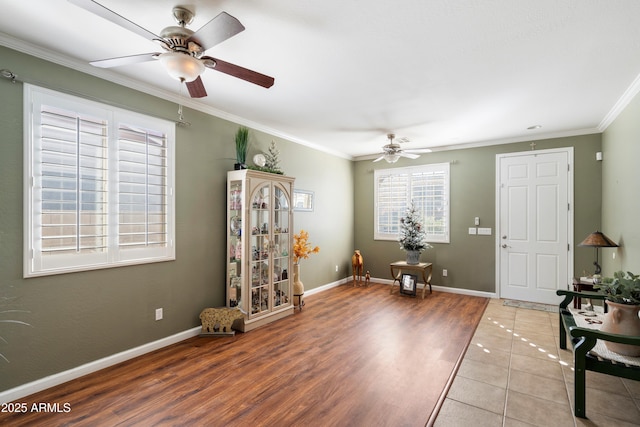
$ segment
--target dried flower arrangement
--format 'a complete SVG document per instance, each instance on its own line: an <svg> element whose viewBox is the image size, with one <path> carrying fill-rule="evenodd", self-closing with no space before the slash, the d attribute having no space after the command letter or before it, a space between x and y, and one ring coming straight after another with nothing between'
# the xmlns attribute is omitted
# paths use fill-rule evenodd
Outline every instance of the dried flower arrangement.
<svg viewBox="0 0 640 427"><path fill-rule="evenodd" d="M295 234L294 236L293 257L294 263L298 264L300 260L308 258L310 254L319 252L320 248L316 245L313 249L308 241L309 234L304 230L300 230L299 234Z"/></svg>

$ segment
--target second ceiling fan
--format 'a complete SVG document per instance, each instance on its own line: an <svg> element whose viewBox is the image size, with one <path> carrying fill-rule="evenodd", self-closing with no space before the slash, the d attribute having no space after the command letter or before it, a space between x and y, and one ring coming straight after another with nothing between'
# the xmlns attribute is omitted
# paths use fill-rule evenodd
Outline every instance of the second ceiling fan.
<svg viewBox="0 0 640 427"><path fill-rule="evenodd" d="M394 141L395 135L396 134L391 133L387 134L388 141L390 142L382 147L383 152L381 156L372 161L377 162L384 159L389 163L394 163L398 161L400 157L403 157L411 159L416 159L420 157L420 155L415 153L427 153L432 151L429 149L425 149L406 151L401 148L400 143L410 142L408 138L399 138Z"/></svg>
<svg viewBox="0 0 640 427"><path fill-rule="evenodd" d="M150 61L158 59L172 77L185 83L192 98L199 98L207 96L200 74L209 68L266 88L271 87L274 83L274 78L216 58L203 55L206 50L222 42L243 31L245 27L234 17L223 11L195 32L185 27L193 21L194 13L183 7L173 7L173 13L178 25L164 28L159 36L151 32L92 0L68 0L72 3L82 8L150 40L158 42L164 51L127 56L90 62L94 66L108 68Z"/></svg>

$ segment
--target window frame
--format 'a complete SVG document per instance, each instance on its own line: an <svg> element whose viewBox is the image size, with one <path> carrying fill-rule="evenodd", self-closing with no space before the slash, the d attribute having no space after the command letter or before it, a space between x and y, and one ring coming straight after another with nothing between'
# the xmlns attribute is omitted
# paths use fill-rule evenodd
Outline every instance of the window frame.
<svg viewBox="0 0 640 427"><path fill-rule="evenodd" d="M450 243L451 226L450 201L450 189L451 185L450 168L450 163L436 163L409 167L378 169L374 169L374 240L397 241L400 233L399 218L403 216L408 206L415 199L411 193L411 175L428 174L436 172L440 173L444 173L445 181L444 186L443 203L447 210L442 214L445 221L445 231L441 234L435 234L427 232L427 241L430 243ZM381 226L380 221L379 180L383 177L388 176L399 178L404 175L407 175L407 182L399 185L407 193L404 198L401 194L398 200L399 206L396 210L398 217L398 221L397 232L385 232L380 230ZM423 223L427 222L423 218Z"/></svg>
<svg viewBox="0 0 640 427"><path fill-rule="evenodd" d="M23 274L24 278L166 261L175 260L175 124L170 121L130 111L109 105L25 83L23 92L24 104L24 190L24 237ZM42 245L43 233L42 219L44 210L42 196L44 187L40 186L40 181L44 182L42 150L43 143L40 137L42 118L42 105L54 109L62 109L79 115L96 117L105 125L100 128L106 130L106 135L100 136L104 141L106 155L99 168L107 179L104 186L106 209L101 215L107 217L100 225L106 224L105 250L93 252L81 252L43 255ZM146 247L126 250L119 240L120 233L118 192L119 176L118 164L120 151L119 144L123 134L122 126L135 127L163 134L165 145L162 149L165 162L163 209L166 213L166 221L163 225L166 238L159 247ZM76 175L73 179L78 190L83 179L83 175ZM82 226L82 219L76 218L76 224ZM82 232L75 230L76 236L81 236ZM84 199L75 199L77 205ZM144 204L149 205L149 197Z"/></svg>

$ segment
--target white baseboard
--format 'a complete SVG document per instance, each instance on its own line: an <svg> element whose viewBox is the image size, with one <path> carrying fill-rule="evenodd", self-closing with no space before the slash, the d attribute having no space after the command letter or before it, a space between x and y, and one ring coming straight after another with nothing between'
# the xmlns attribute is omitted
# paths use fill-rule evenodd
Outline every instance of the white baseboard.
<svg viewBox="0 0 640 427"><path fill-rule="evenodd" d="M475 296L487 298L499 298L495 292L478 291L466 289L446 287L447 286L432 285L432 289L437 291L460 294L462 295ZM352 282L352 277L350 276L342 279L304 292L306 296L311 295L345 284ZM371 282L386 284L390 285L394 282L391 279L371 278ZM420 289L424 286L419 282L416 286Z"/></svg>
<svg viewBox="0 0 640 427"><path fill-rule="evenodd" d="M343 279L318 287L312 289L308 291L305 291L305 295L309 296L335 287L339 286L346 283L351 279L348 278L343 278Z"/></svg>
<svg viewBox="0 0 640 427"><path fill-rule="evenodd" d="M0 393L0 403L7 403L41 391L49 388L114 365L139 356L198 335L201 331L201 327L191 329L118 353L47 377L1 392Z"/></svg>
<svg viewBox="0 0 640 427"><path fill-rule="evenodd" d="M194 328L118 353L53 375L0 392L0 403L7 403L61 384L139 356L176 343L198 335L202 328L199 326ZM438 291L490 298L499 298L495 293L454 288L432 285L433 289ZM312 295L351 282L352 277L346 277L337 281L305 291L305 295ZM392 280L387 279L371 278L372 282L387 284L391 285ZM419 283L417 287L423 287Z"/></svg>
<svg viewBox="0 0 640 427"><path fill-rule="evenodd" d="M434 285L432 283L432 290L443 292L453 293L471 296L475 296L487 298L498 298L497 294L494 292L477 291L473 290L457 288L453 288L444 286ZM372 282L381 283L390 285L394 282L390 279L371 278ZM424 285L418 282L417 288L421 289Z"/></svg>

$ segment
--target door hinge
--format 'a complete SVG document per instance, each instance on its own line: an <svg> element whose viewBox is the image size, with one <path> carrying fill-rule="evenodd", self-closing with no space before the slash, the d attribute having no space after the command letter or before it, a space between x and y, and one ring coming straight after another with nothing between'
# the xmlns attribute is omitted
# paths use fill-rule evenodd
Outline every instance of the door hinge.
<svg viewBox="0 0 640 427"><path fill-rule="evenodd" d="M568 210L568 211L572 210L570 208L570 203L567 204Z"/></svg>
<svg viewBox="0 0 640 427"><path fill-rule="evenodd" d="M570 245L568 242L567 247L567 251L570 251Z"/></svg>
<svg viewBox="0 0 640 427"><path fill-rule="evenodd" d="M567 164L567 171L570 172L570 164Z"/></svg>

